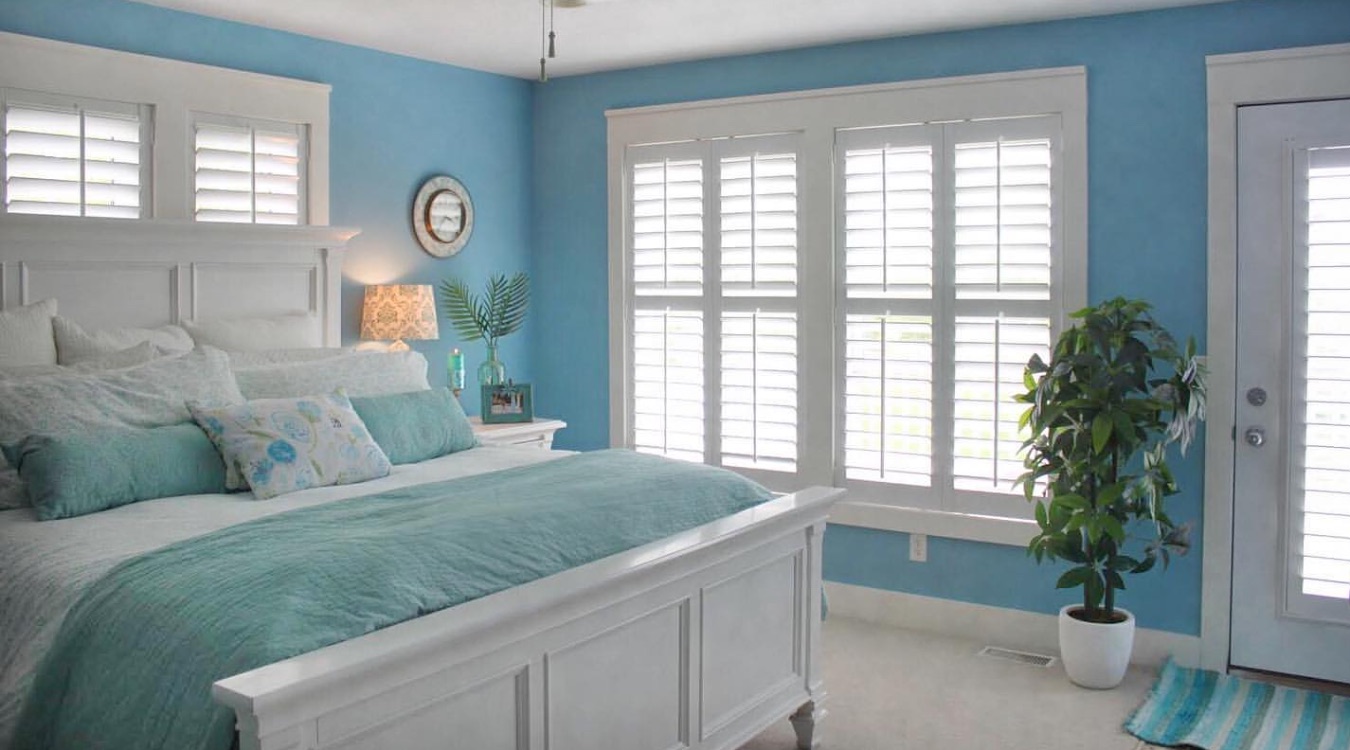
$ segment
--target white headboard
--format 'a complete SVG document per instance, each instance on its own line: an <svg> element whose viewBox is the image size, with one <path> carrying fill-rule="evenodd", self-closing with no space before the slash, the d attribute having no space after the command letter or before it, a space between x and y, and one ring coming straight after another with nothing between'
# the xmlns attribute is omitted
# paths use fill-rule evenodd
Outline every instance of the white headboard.
<svg viewBox="0 0 1350 750"><path fill-rule="evenodd" d="M127 326L148 327L194 319L204 320L309 311L321 318L326 346L341 345L341 268L346 242L360 230L317 226L238 225L156 220L141 221L8 215L0 218L0 309L7 309L49 298L57 298L60 314L92 329Z"/></svg>

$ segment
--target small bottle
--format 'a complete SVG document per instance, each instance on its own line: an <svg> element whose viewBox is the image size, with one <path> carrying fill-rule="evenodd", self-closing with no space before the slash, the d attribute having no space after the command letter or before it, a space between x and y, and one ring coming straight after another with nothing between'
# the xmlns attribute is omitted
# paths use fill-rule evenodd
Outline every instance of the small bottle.
<svg viewBox="0 0 1350 750"><path fill-rule="evenodd" d="M454 348L449 355L449 382L452 392L457 399L464 388L465 378L465 372L464 357L459 348Z"/></svg>

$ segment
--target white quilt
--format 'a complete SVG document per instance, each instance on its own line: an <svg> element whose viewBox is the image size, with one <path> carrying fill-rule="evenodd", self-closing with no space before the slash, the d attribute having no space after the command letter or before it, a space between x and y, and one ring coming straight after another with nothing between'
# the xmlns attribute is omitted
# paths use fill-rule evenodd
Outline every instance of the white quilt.
<svg viewBox="0 0 1350 750"><path fill-rule="evenodd" d="M118 563L131 557L232 525L299 508L421 484L474 475L551 460L568 454L511 446L485 446L416 464L397 466L389 476L361 484L318 488L259 502L251 494L203 495L152 500L61 521L39 522L30 508L0 512L0 750L9 748L20 705L37 664L57 632L64 616L86 587Z"/></svg>

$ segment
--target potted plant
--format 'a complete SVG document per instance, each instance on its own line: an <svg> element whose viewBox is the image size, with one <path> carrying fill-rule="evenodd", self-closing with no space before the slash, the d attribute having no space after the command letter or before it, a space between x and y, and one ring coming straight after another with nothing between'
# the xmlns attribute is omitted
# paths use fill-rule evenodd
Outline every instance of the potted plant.
<svg viewBox="0 0 1350 750"><path fill-rule="evenodd" d="M1035 516L1040 532L1029 542L1029 553L1039 561L1063 559L1073 566L1058 579L1057 588L1082 588L1082 602L1062 607L1059 616L1060 650L1069 678L1081 686L1102 689L1114 687L1123 679L1132 651L1135 622L1131 613L1116 606L1116 591L1125 589L1124 574L1141 574L1189 549L1189 524L1177 524L1164 510L1165 499L1179 491L1167 462L1169 445L1177 444L1184 455L1204 417L1206 371L1196 354L1193 338L1182 348L1152 317L1148 303L1116 298L1072 314L1078 323L1060 335L1049 363L1034 355L1023 373L1027 392L1016 398L1030 406L1020 420L1030 431L1025 458L1026 473L1017 480L1029 501L1035 501ZM1131 540L1145 543L1138 557L1126 552Z"/></svg>
<svg viewBox="0 0 1350 750"><path fill-rule="evenodd" d="M458 334L468 341L483 340L487 343L487 358L478 368L479 385L503 385L507 383L506 368L498 357L498 345L500 338L515 332L523 325L529 302L529 279L526 273L521 272L508 277L504 274L496 274L489 279L486 291L482 297L472 292L462 280L455 278L446 279L441 286L441 298L443 310Z"/></svg>

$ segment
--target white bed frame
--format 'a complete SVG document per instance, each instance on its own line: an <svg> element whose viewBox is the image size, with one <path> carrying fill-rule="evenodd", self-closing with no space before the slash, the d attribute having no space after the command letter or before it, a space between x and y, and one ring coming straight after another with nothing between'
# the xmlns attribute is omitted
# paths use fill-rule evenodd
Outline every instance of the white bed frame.
<svg viewBox="0 0 1350 750"><path fill-rule="evenodd" d="M215 683L214 698L235 712L241 750L417 750L448 747L475 750L733 750L769 726L790 716L801 748L818 747L823 695L820 671L821 558L826 516L842 489L811 488L639 548ZM90 327L151 326L184 320L309 311L323 319L325 344L340 344L340 273L343 248L355 231L321 227L271 227L0 216L0 308L56 297L62 314Z"/></svg>

